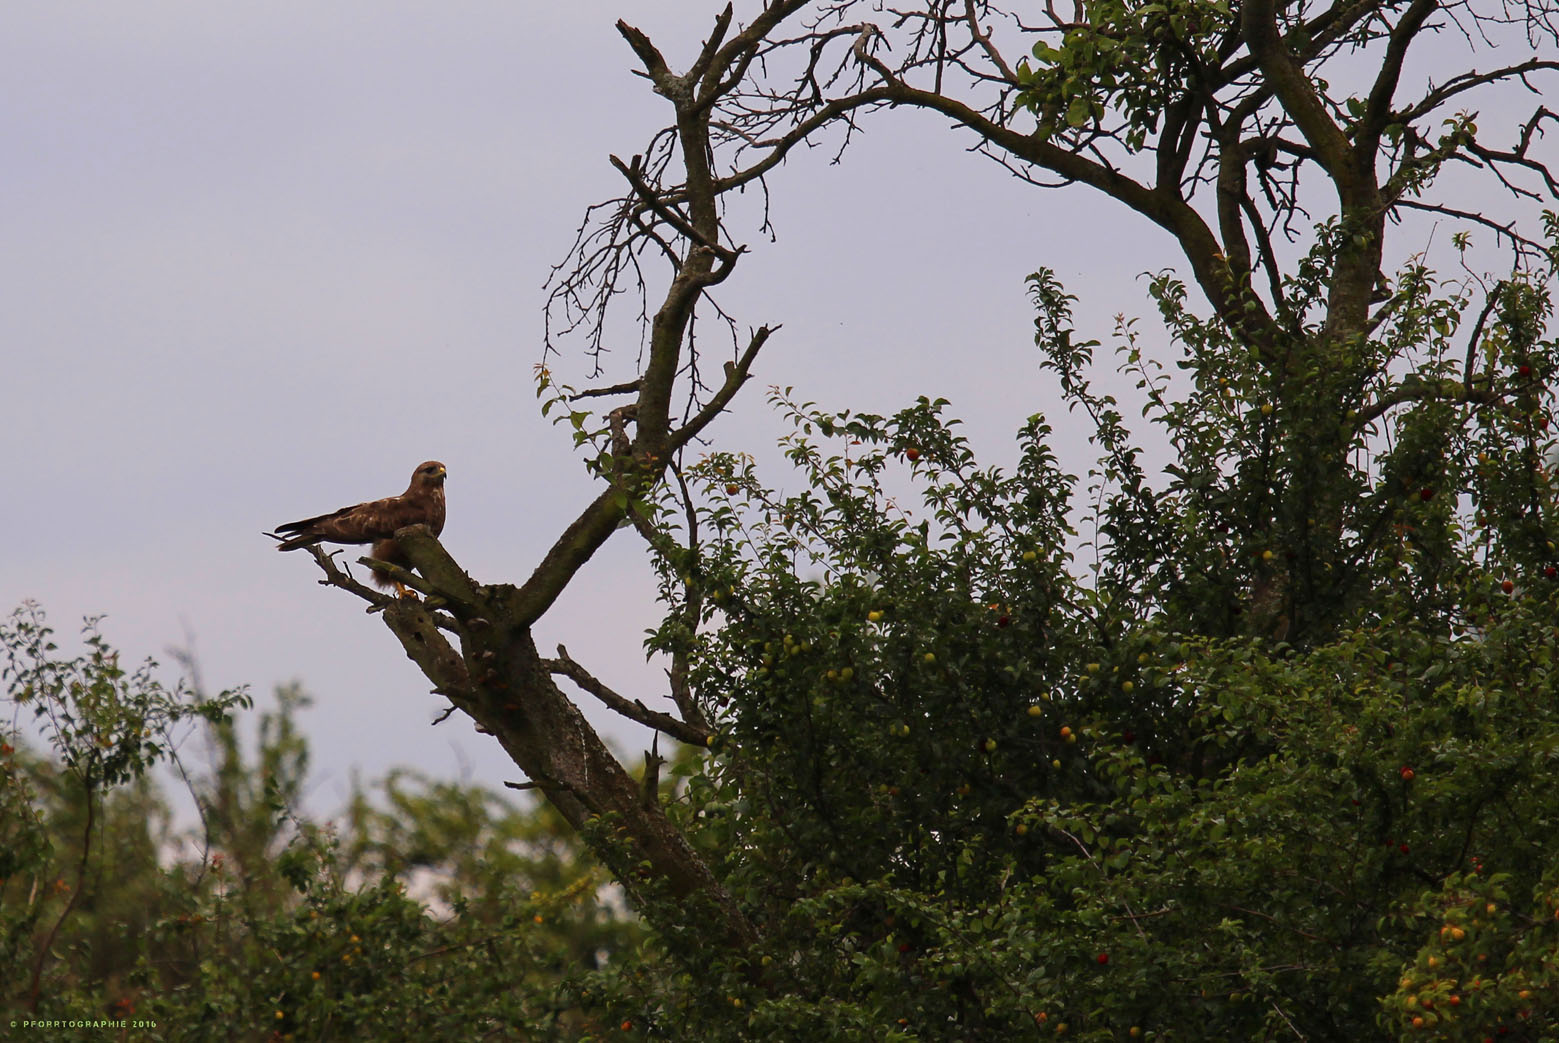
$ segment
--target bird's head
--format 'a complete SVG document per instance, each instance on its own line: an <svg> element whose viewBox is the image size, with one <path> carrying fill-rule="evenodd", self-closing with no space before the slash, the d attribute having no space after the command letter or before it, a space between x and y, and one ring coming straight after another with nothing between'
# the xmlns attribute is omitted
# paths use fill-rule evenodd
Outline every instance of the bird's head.
<svg viewBox="0 0 1559 1043"><path fill-rule="evenodd" d="M447 473L445 465L438 461L427 461L418 465L414 473L412 481L413 487L426 488L434 488L441 487L444 483Z"/></svg>

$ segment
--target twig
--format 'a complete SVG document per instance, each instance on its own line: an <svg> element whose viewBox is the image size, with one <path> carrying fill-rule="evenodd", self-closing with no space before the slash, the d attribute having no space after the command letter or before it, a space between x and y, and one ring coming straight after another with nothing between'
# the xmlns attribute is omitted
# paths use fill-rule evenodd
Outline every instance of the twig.
<svg viewBox="0 0 1559 1043"><path fill-rule="evenodd" d="M699 552L700 539L697 513L690 490L679 466L673 461L671 469L681 495L687 528L687 552L689 559L686 572L690 579L685 588L686 601L682 611L682 620L687 633L686 639L672 652L672 665L667 674L673 700L684 719L699 728L708 729L708 722L694 699L689 680L690 671L689 650L697 633L702 613L703 588L701 583L695 585L691 578L696 572L695 566Z"/></svg>
<svg viewBox="0 0 1559 1043"><path fill-rule="evenodd" d="M1071 832L1058 826L1053 826L1057 831L1070 840L1076 845L1090 865L1097 871L1102 878L1108 878L1108 874L1082 840ZM1143 941L1147 944L1148 938L1139 921L1140 917L1126 900L1121 899L1120 904L1126 910L1127 916Z"/></svg>
<svg viewBox="0 0 1559 1043"><path fill-rule="evenodd" d="M28 1008L31 1013L36 1013L40 996L42 972L61 927L78 903L85 881L91 849L92 832L95 824L95 787L91 774L95 770L96 758L92 759L83 777L85 790L86 806L81 855L78 863L75 884L69 898L39 949L30 984Z"/></svg>
<svg viewBox="0 0 1559 1043"><path fill-rule="evenodd" d="M355 580L334 562L334 555L340 551L326 551L321 545L313 545L306 548L325 573L326 579L319 581L323 585L332 585L348 591L369 602L372 607L370 611L380 610L395 602L395 598L377 591Z"/></svg>
<svg viewBox="0 0 1559 1043"><path fill-rule="evenodd" d="M581 391L569 396L569 401L575 401L586 398L635 393L639 390L641 381L636 378L629 381L602 388L594 388Z"/></svg>

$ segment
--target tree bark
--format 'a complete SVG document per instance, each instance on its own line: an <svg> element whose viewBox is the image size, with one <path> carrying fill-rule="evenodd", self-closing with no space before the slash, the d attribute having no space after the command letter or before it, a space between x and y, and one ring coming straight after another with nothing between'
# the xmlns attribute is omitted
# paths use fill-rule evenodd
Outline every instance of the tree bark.
<svg viewBox="0 0 1559 1043"><path fill-rule="evenodd" d="M554 682L536 649L517 589L511 585L481 586L472 581L424 526L398 531L396 540L449 609L459 648L447 638L436 609L423 601L398 600L383 609L385 622L437 690L497 741L572 826L582 834L651 921L686 915L688 903L705 902L731 944L748 944L756 938L752 926L657 802L645 800L640 785L624 770L572 702Z"/></svg>

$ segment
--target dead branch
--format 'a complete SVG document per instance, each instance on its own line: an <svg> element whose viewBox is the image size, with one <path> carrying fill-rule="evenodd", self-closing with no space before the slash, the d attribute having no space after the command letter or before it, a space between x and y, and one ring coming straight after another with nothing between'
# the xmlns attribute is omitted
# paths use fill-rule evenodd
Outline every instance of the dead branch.
<svg viewBox="0 0 1559 1043"><path fill-rule="evenodd" d="M641 382L637 379L613 385L608 387L588 389L578 392L569 397L569 402L592 397L603 397L624 394L636 393L639 389Z"/></svg>
<svg viewBox="0 0 1559 1043"><path fill-rule="evenodd" d="M645 807L654 807L659 805L659 770L667 762L658 752L658 733L652 736L652 749L644 752L645 762L642 787L643 800Z"/></svg>
<svg viewBox="0 0 1559 1043"><path fill-rule="evenodd" d="M580 664L569 656L565 647L560 644L557 649L558 659L542 659L542 666L551 673L567 677L583 690L595 697L614 712L686 743L701 747L706 745L711 733L664 713L651 710L640 701L627 699L596 678Z"/></svg>
<svg viewBox="0 0 1559 1043"><path fill-rule="evenodd" d="M781 327L759 327L752 336L746 349L738 360L727 365L722 385L699 412L684 425L670 436L669 447L673 452L681 448L698 435L716 417L721 413L748 379L752 365L761 349L771 335Z"/></svg>

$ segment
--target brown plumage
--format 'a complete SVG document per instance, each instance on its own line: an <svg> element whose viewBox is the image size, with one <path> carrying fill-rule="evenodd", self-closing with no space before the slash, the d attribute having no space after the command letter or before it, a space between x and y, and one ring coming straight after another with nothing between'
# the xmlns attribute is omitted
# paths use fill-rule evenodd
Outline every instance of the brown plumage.
<svg viewBox="0 0 1559 1043"><path fill-rule="evenodd" d="M406 567L410 563L392 536L397 530L410 525L426 524L436 536L441 533L445 520L445 466L437 461L426 461L416 468L406 492L398 496L362 503L325 514L281 525L271 535L280 540L278 550L289 551L325 542L349 544L373 544L370 555L379 560ZM403 596L408 592L384 572L373 570L374 581L381 587L395 587Z"/></svg>

